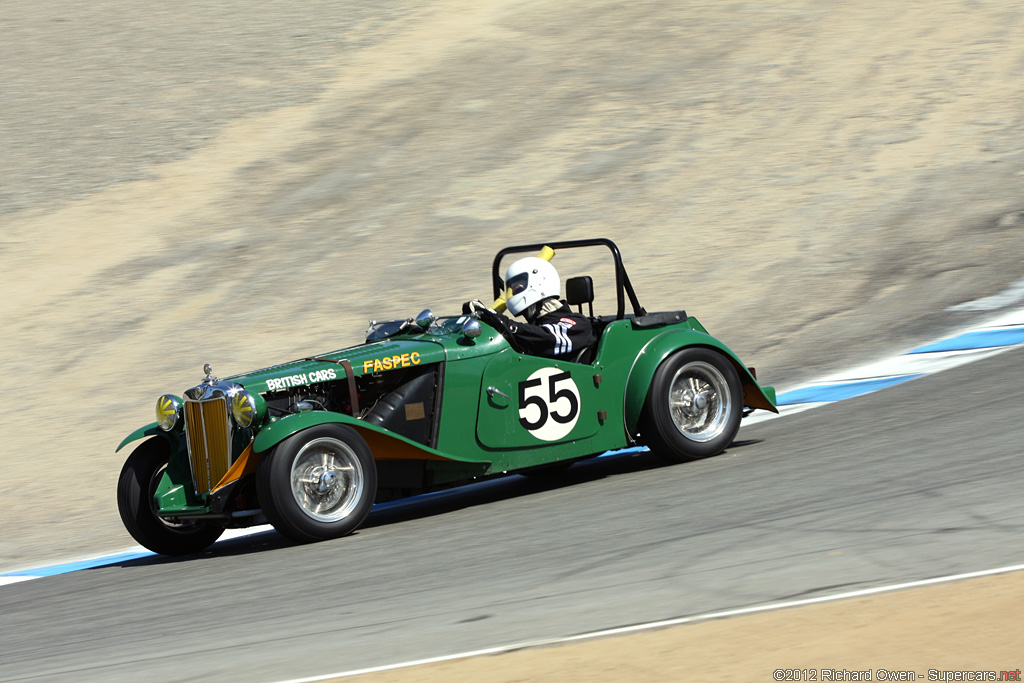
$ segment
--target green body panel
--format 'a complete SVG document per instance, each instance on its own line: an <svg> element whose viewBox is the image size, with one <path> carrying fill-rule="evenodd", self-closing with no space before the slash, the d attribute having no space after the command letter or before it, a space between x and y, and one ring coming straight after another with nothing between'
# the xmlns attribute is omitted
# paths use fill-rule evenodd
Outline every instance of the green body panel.
<svg viewBox="0 0 1024 683"><path fill-rule="evenodd" d="M489 339L477 353L465 354L459 359L450 358L445 367L442 404L442 417L439 423L437 449L446 456L467 462L491 463L487 473L498 473L561 460L578 458L606 450L601 442L623 442L621 428L615 430L614 405L603 425L597 418L597 400L604 390L597 391L593 382L594 366L529 356L515 352L502 337L485 324L482 339ZM578 417L570 432L552 441L538 438L520 424L520 404L519 385L543 367L569 372L579 394ZM565 399L551 403L554 413L567 416L571 410ZM530 388L541 395L551 391L551 383L543 380L539 386ZM555 392L567 389L564 381L555 384ZM608 432L616 432L618 440L603 435ZM528 418L536 420L536 415L528 414ZM489 386L497 390L489 393Z"/></svg>
<svg viewBox="0 0 1024 683"><path fill-rule="evenodd" d="M161 513L182 515L193 514L199 514L209 511L202 497L196 494L192 480L186 447L182 441L177 441L171 456L154 493L154 498Z"/></svg>
<svg viewBox="0 0 1024 683"><path fill-rule="evenodd" d="M634 431L643 408L651 381L659 365L669 356L681 349L696 346L714 349L722 353L735 366L742 385L751 385L774 406L774 389L767 395L737 356L725 344L708 334L695 318L689 318L686 322L660 330L660 334L650 341L639 353L630 371L624 396L625 424L630 433Z"/></svg>
<svg viewBox="0 0 1024 683"><path fill-rule="evenodd" d="M607 412L607 406L600 405L591 367L566 361L517 354L509 349L490 358L482 375L482 391L476 423L477 438L485 448L500 450L546 447L553 442L535 435L545 428L531 430L522 425L521 418L532 424L538 423L551 406L544 426L558 428L559 424L551 414L561 419L575 417L572 429L556 441L584 439L592 436L599 430L598 409ZM519 408L521 385L528 401L535 395L538 399L531 402L525 411ZM547 370L562 377L556 381L542 375L530 383L529 378ZM558 397L551 401L552 392Z"/></svg>
<svg viewBox="0 0 1024 683"><path fill-rule="evenodd" d="M161 430L156 422L154 422L137 429L124 439L115 450L116 453L121 450L127 444L147 436L162 435L167 434Z"/></svg>
<svg viewBox="0 0 1024 683"><path fill-rule="evenodd" d="M473 358L460 362L450 362L446 365L442 416L437 450L465 461L491 461L490 474L597 454L631 445L624 419L623 398L630 371L637 356L646 345L669 329L679 329L685 322L669 327L638 329L627 319L610 322L602 333L593 364L582 364L518 354L500 339L501 352L489 359ZM571 431L551 441L543 439L522 424L520 385L543 367L569 372L579 394L579 417ZM549 409L564 416L571 410L567 398L554 398L567 387L566 383L547 380L526 390L540 397L547 392ZM536 407L524 411L527 421L536 421L538 416ZM502 393L486 391L492 386Z"/></svg>

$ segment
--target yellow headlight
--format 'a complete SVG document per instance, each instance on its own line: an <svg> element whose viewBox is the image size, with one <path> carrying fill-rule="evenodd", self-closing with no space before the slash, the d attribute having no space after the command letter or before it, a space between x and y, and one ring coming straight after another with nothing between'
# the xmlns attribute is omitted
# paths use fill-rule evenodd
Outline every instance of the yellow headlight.
<svg viewBox="0 0 1024 683"><path fill-rule="evenodd" d="M248 391L240 391L231 398L231 407L232 415L237 425L242 428L249 428L253 423L257 414L255 398Z"/></svg>
<svg viewBox="0 0 1024 683"><path fill-rule="evenodd" d="M180 399L172 395L163 395L158 398L156 408L156 420L160 428L165 431L169 431L173 429L177 423L180 413Z"/></svg>

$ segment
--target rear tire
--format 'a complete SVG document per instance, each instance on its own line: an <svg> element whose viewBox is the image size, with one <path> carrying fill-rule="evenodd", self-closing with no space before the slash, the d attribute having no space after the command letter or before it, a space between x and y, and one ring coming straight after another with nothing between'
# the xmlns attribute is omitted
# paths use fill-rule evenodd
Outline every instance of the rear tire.
<svg viewBox="0 0 1024 683"><path fill-rule="evenodd" d="M712 456L721 452L731 444L738 431L742 414L742 389L738 375L732 363L719 352L700 347L681 350L664 361L655 372L638 425L641 437L655 454L673 461L685 461Z"/></svg>
<svg viewBox="0 0 1024 683"><path fill-rule="evenodd" d="M280 533L298 542L311 542L336 538L352 533L369 515L376 493L376 470L371 451L363 438L352 427L338 424L327 424L310 428L288 437L267 454L262 455L257 473L257 491L264 514Z"/></svg>
<svg viewBox="0 0 1024 683"><path fill-rule="evenodd" d="M182 555L198 552L212 545L224 531L222 526L204 521L173 523L156 515L157 507L154 497L157 486L169 460L171 451L170 444L162 438L154 437L140 444L127 459L119 477L117 499L119 512L125 527L133 538L146 548L162 555Z"/></svg>

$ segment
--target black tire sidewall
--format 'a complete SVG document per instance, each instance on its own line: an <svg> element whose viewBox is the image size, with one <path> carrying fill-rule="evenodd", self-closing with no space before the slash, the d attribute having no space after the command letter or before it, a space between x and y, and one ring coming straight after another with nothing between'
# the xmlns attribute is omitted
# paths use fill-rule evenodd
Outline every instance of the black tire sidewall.
<svg viewBox="0 0 1024 683"><path fill-rule="evenodd" d="M685 461L713 456L721 452L731 444L739 428L742 412L742 388L737 371L731 362L721 353L705 347L692 347L678 351L660 364L652 379L639 424L641 436L655 454L676 461ZM731 396L731 411L722 434L708 442L699 442L686 438L676 427L669 411L668 400L670 384L677 371L687 364L696 361L706 362L720 371L727 382Z"/></svg>
<svg viewBox="0 0 1024 683"><path fill-rule="evenodd" d="M257 472L257 489L263 511L270 522L279 532L298 542L312 542L340 537L352 533L369 516L376 494L376 467L369 447L359 433L350 426L338 424L326 424L309 428L287 438L261 457ZM358 458L364 477L363 494L349 515L339 520L327 522L314 519L302 511L291 491L291 470L295 459L304 445L315 439L324 437L334 438L347 444Z"/></svg>
<svg viewBox="0 0 1024 683"><path fill-rule="evenodd" d="M223 526L202 522L186 529L179 530L169 527L155 515L150 498L152 494L150 488L154 475L168 463L171 453L171 444L162 437L152 437L135 448L126 460L118 480L117 499L119 513L125 527L133 538L146 548L160 554L169 555L182 555L201 551L215 542L223 532Z"/></svg>

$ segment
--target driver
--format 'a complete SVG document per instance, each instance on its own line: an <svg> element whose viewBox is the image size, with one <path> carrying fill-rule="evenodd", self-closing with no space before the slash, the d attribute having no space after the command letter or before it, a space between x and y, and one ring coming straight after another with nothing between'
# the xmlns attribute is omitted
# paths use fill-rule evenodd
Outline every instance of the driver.
<svg viewBox="0 0 1024 683"><path fill-rule="evenodd" d="M515 340L525 353L552 358L576 359L582 350L592 347L597 341L591 322L586 316L575 312L564 302L560 300L560 278L555 268L547 261L538 257L526 257L513 262L506 272L505 285L512 292L506 306L513 315L521 315L527 322L518 323L498 314L478 300L470 301L463 305L463 314L479 313L484 321L498 328L506 336Z"/></svg>

